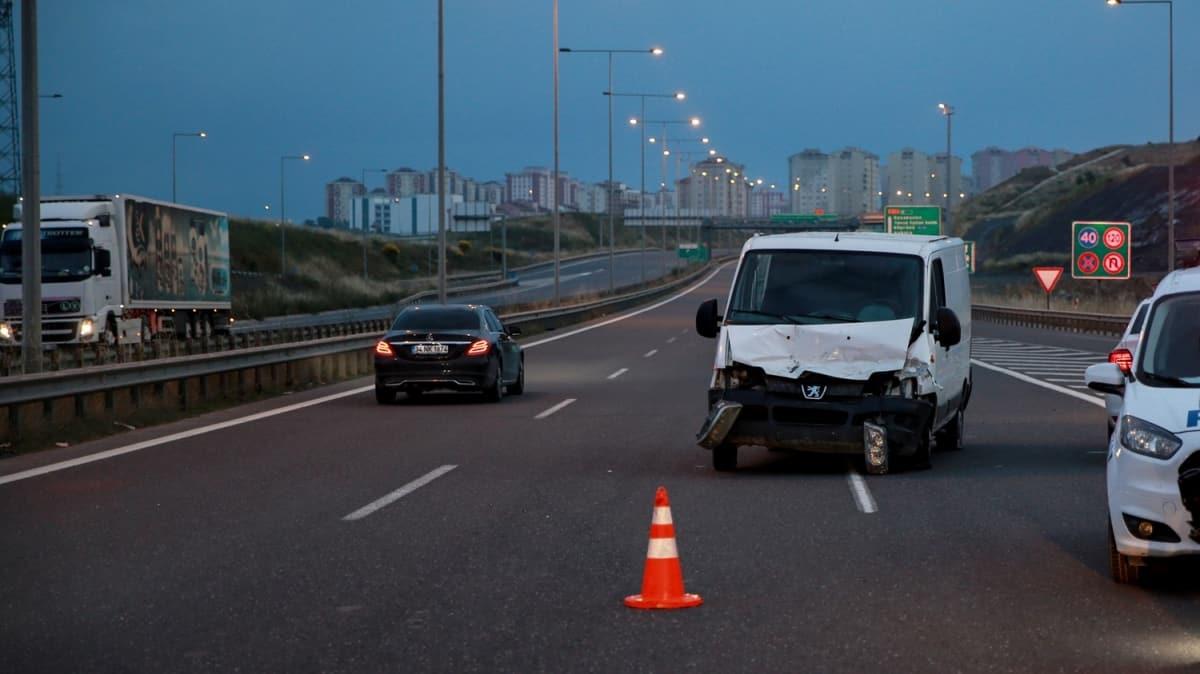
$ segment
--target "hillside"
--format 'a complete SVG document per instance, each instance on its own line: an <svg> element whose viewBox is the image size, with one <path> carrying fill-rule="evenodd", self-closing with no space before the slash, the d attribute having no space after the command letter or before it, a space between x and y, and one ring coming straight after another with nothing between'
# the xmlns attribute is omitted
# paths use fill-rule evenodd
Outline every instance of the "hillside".
<svg viewBox="0 0 1200 674"><path fill-rule="evenodd" d="M1167 242L1167 145L1103 147L1078 156L1055 169L1036 167L1027 170L964 203L954 214L955 234L978 243L981 272L1025 271L1034 264L1069 264L1070 223L1075 220L1127 221L1133 224L1133 268L1135 274L1165 271ZM1176 235L1181 244L1181 258L1195 257L1197 248L1187 246L1200 244L1200 142L1177 143L1176 190Z"/></svg>

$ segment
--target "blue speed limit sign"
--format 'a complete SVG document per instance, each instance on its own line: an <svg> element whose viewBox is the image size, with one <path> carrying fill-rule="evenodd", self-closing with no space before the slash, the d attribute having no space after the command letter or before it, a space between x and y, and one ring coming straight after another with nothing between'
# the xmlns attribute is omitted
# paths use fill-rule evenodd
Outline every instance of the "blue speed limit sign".
<svg viewBox="0 0 1200 674"><path fill-rule="evenodd" d="M1100 235L1098 230L1092 227L1084 227L1079 230L1078 235L1079 244L1084 248L1090 249L1096 246L1100 240Z"/></svg>

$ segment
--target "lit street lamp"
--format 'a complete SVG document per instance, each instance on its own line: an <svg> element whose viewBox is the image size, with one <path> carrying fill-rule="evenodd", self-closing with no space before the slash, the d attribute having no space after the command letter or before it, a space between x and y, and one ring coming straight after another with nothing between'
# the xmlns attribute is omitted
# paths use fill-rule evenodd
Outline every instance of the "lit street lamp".
<svg viewBox="0 0 1200 674"><path fill-rule="evenodd" d="M301 155L285 155L280 157L280 221L281 261L281 277L286 275L286 220L285 215L286 211L285 190L285 161L290 160L310 161L311 156L307 154Z"/></svg>
<svg viewBox="0 0 1200 674"><path fill-rule="evenodd" d="M608 95L608 174L606 207L608 212L609 246L609 290L613 291L615 287L615 238L613 184L613 97ZM662 48L658 47L647 49L573 49L564 47L557 51L564 53L599 53L607 55L608 65L608 87L606 92L613 92L613 54L650 54L657 57L663 54ZM554 188L556 192L558 187L557 178ZM603 233L600 243L603 247Z"/></svg>
<svg viewBox="0 0 1200 674"><path fill-rule="evenodd" d="M1130 4L1166 4L1168 9L1168 50L1169 54L1168 75L1169 112L1168 191L1168 272L1174 271L1176 264L1175 187L1174 105L1173 66L1173 0L1107 0L1107 4L1111 6Z"/></svg>
<svg viewBox="0 0 1200 674"><path fill-rule="evenodd" d="M944 103L939 103L938 107L941 113L946 118L946 131L947 135L946 152L946 163L944 168L946 187L945 194L944 233L949 234L951 217L950 218L952 186L951 184L952 170L952 156L951 151L952 147L951 143L952 133L952 118L955 112L953 107Z"/></svg>
<svg viewBox="0 0 1200 674"><path fill-rule="evenodd" d="M177 139L180 137L195 137L203 139L207 137L206 131L202 131L195 132L176 132L172 134L171 172L172 180L172 202L177 202L176 191L176 153ZM52 97L62 97L59 93Z"/></svg>
<svg viewBox="0 0 1200 674"><path fill-rule="evenodd" d="M639 204L638 212L641 219L641 279L644 283L646 279L645 262L646 236L646 226L644 214L645 198L645 124L639 124L639 118L630 118L629 123L640 128L641 133L640 154L640 171ZM610 102L612 97L635 97L640 99L642 118L645 114L645 98L669 98L678 101L686 100L686 94L682 91L669 94L626 93L606 91L605 95L610 97Z"/></svg>
<svg viewBox="0 0 1200 674"><path fill-rule="evenodd" d="M660 194L660 201L665 201L665 185L667 169L667 163L666 159L670 154L667 136L667 126L672 125L683 125L695 128L701 126L702 121L699 117L693 116L683 120L637 120L631 119L631 124L640 123L644 125L661 124L663 128L662 138L664 141L663 146L661 171L663 179ZM665 216L662 228L663 243L664 251L667 249ZM678 214L678 203L676 203L676 217ZM656 142L653 138L648 142ZM664 217L665 215L665 202L664 204Z"/></svg>

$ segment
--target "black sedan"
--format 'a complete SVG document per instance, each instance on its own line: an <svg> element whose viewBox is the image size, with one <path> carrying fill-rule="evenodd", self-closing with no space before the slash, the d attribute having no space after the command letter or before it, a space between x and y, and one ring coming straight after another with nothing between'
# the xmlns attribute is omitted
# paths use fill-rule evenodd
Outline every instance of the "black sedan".
<svg viewBox="0 0 1200 674"><path fill-rule="evenodd" d="M525 377L523 348L513 339L520 334L518 329L506 329L490 307L478 305L420 305L404 308L374 350L376 399L379 404L390 404L401 390L412 399L430 390L480 391L490 401L499 402L506 391L515 395L523 394Z"/></svg>

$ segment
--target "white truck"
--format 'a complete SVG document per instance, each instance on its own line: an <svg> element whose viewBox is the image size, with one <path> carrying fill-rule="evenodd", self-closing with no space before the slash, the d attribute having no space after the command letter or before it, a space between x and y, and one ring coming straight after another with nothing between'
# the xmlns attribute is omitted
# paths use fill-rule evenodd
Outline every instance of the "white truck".
<svg viewBox="0 0 1200 674"><path fill-rule="evenodd" d="M160 333L188 337L225 332L232 323L229 230L227 214L132 195L118 194L45 198L41 203L42 325L43 343L50 344L147 340ZM0 237L0 343L19 343L22 317L22 223L6 224ZM13 210L20 221L20 203Z"/></svg>

